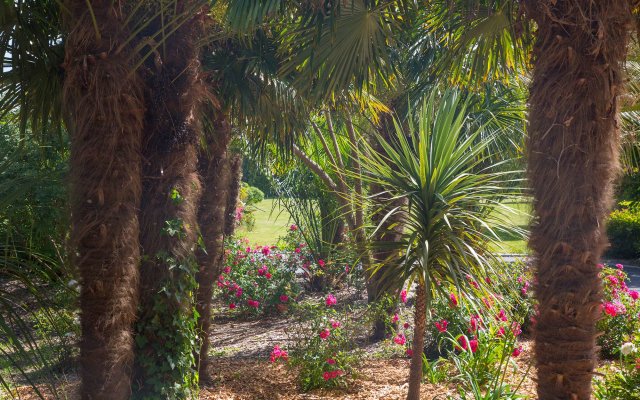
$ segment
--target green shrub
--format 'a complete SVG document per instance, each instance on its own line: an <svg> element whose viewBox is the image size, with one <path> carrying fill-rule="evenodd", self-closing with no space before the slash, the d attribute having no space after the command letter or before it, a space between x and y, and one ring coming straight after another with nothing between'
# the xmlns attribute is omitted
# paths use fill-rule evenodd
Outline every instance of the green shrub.
<svg viewBox="0 0 640 400"><path fill-rule="evenodd" d="M640 206L638 202L630 202L626 201L620 203L620 208L611 213L607 228L607 231L611 246L607 253L607 256L621 258L636 258L640 257Z"/></svg>

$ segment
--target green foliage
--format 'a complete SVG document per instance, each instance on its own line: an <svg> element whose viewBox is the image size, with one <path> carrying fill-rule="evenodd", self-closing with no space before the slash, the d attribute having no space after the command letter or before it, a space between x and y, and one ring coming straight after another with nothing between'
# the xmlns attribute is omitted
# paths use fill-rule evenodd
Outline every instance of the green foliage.
<svg viewBox="0 0 640 400"><path fill-rule="evenodd" d="M640 332L640 306L639 293L628 289L626 285L627 275L622 269L622 265L618 264L617 268L603 265L599 275L603 282L604 296L602 307L602 317L597 324L597 328L603 334L598 337L598 344L601 349L601 355L606 358L612 358L618 355L622 344L630 340Z"/></svg>
<svg viewBox="0 0 640 400"><path fill-rule="evenodd" d="M623 201L640 201L640 171L636 169L630 173L626 173L621 177L617 187L617 196L618 200Z"/></svg>
<svg viewBox="0 0 640 400"><path fill-rule="evenodd" d="M613 211L610 216L607 226L607 232L611 246L607 252L607 256L621 258L640 258L640 203L636 202L623 201L619 203L619 208Z"/></svg>
<svg viewBox="0 0 640 400"><path fill-rule="evenodd" d="M244 182L242 182L241 186L240 195L240 199L244 202L246 207L255 205L261 202L264 198L264 193L259 189L255 187L251 186Z"/></svg>
<svg viewBox="0 0 640 400"><path fill-rule="evenodd" d="M11 243L20 248L26 248L55 259L64 245L69 233L69 221L67 191L65 180L68 168L68 152L66 143L39 144L35 141L25 141L20 139L15 127L11 125L0 125L0 153L6 156L0 163L0 240L5 243Z"/></svg>
<svg viewBox="0 0 640 400"><path fill-rule="evenodd" d="M229 307L242 313L255 315L280 310L284 311L291 304L295 302L300 290L295 278L296 269L300 267L300 262L293 256L276 248L260 246L256 248L243 247L243 242L233 239L225 241L225 266L223 272L218 278L217 285L219 290L218 295Z"/></svg>
<svg viewBox="0 0 640 400"><path fill-rule="evenodd" d="M387 246L402 260L393 268L377 266L386 284L397 286L407 280L415 279L426 283L429 299L436 294L445 294L444 290L450 283L463 293L474 296L463 283L469 278L486 286L484 279L492 269L492 254L487 250L490 243L498 240L497 230L523 234L512 226L507 217L517 212L500 202L506 198L514 199L518 192L513 186L513 171L496 171L497 164L488 162L491 156L487 151L490 140L476 141L480 135L490 136L483 125L469 124L467 120L468 112L459 92L451 89L440 96L434 91L419 112L417 127L410 121L406 130L397 121L394 135L389 141L378 134L374 139L383 150L379 153L370 147L360 155L365 172L363 180L381 185L385 192L371 195L389 201L406 198L406 207L392 207L384 219L396 213L405 225L401 240Z"/></svg>
<svg viewBox="0 0 640 400"><path fill-rule="evenodd" d="M31 385L34 394L41 398L63 398L56 388L64 373L70 366L72 358L75 354L74 342L79 329L76 314L77 293L75 289L76 284L62 261L40 255L31 249L23 249L0 244L0 335L3 339L0 343L0 395L5 391L10 398L14 385Z"/></svg>

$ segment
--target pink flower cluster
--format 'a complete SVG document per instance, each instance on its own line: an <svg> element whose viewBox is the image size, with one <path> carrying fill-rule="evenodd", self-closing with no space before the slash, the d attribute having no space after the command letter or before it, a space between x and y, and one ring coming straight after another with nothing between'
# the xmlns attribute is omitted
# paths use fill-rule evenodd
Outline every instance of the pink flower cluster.
<svg viewBox="0 0 640 400"><path fill-rule="evenodd" d="M476 352L478 348L478 341L475 337L469 340L466 336L462 335L458 339L459 346L456 346L456 350L461 351L470 349L472 353Z"/></svg>
<svg viewBox="0 0 640 400"><path fill-rule="evenodd" d="M325 301L326 306L328 306L329 307L334 305L337 304L337 300L335 296L332 294L328 294Z"/></svg>
<svg viewBox="0 0 640 400"><path fill-rule="evenodd" d="M288 353L284 350L283 350L277 345L275 345L271 353L270 358L270 362L274 363L276 360L281 359L284 361L288 361Z"/></svg>
<svg viewBox="0 0 640 400"><path fill-rule="evenodd" d="M331 379L334 379L344 374L343 371L339 370L335 370L333 371L327 371L323 373L323 378L326 382L327 381Z"/></svg>

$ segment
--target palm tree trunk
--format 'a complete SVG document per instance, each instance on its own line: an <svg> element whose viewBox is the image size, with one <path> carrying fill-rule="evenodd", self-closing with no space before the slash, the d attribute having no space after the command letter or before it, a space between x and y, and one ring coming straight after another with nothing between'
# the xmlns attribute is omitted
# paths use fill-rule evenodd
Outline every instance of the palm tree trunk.
<svg viewBox="0 0 640 400"><path fill-rule="evenodd" d="M223 260L224 224L229 186L229 166L227 160L227 153L231 130L226 115L220 114L213 127L213 138L209 139L209 152L201 151L199 159L199 168L200 174L203 179L203 192L198 214L198 222L205 249L198 249L196 253L199 269L196 279L198 286L196 305L196 310L199 314L197 327L200 338L200 350L196 357L200 377L203 382L207 376L206 372L208 363L209 333L211 322L211 303L214 283L222 271Z"/></svg>
<svg viewBox="0 0 640 400"><path fill-rule="evenodd" d="M538 24L537 40L535 44L533 78L530 94L530 128L528 146L528 174L534 197L534 221L529 245L533 249L537 281L536 292L540 313L534 330L538 399L589 399L591 395L591 381L597 365L596 322L599 318L602 293L597 264L607 243L605 225L612 199L612 182L618 169L618 109L617 98L622 88L622 63L625 58L630 26L629 0L615 0L604 2L585 0L555 1L526 1L527 14Z"/></svg>
<svg viewBox="0 0 640 400"><path fill-rule="evenodd" d="M412 349L413 352L410 366L409 387L407 400L419 400L420 396L420 388L422 377L422 357L424 346L424 339L426 328L426 320L427 304L426 287L424 281L417 284L416 293L416 297L414 321L414 333Z"/></svg>
<svg viewBox="0 0 640 400"><path fill-rule="evenodd" d="M143 194L141 208L141 226L140 241L144 254L140 272L140 310L137 328L136 378L138 384L136 396L146 398L185 398L192 395L197 382L195 359L197 337L194 314L197 264L194 256L197 239L197 212L200 195L200 184L197 172L198 137L197 116L201 92L199 53L196 43L202 29L202 20L206 10L187 11L197 3L193 1L176 2L176 16L189 11L193 16L182 24L166 41L160 60L152 60L146 69L147 103L145 135L143 147Z"/></svg>
<svg viewBox="0 0 640 400"><path fill-rule="evenodd" d="M229 237L234 234L236 226L236 208L238 203L242 177L242 156L239 154L235 154L229 158L229 175L230 173L229 187L225 214L224 233L224 237Z"/></svg>
<svg viewBox="0 0 640 400"><path fill-rule="evenodd" d="M130 374L133 358L133 324L136 317L139 255L138 234L139 230L138 211L141 195L140 152L144 113L142 83L137 74L131 74L134 62L128 48L117 54L113 50L125 40L127 34L120 17L109 1L92 1L92 10L96 26L84 0L67 1L69 33L65 43L65 56L64 105L67 123L71 136L71 193L73 261L81 276L80 307L81 311L80 372L82 381L81 394L82 399L128 399L130 394Z"/></svg>

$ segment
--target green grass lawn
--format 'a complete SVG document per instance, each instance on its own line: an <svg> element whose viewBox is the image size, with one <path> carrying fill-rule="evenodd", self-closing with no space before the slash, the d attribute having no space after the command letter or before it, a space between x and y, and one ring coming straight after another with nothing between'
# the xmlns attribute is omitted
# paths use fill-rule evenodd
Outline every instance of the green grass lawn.
<svg viewBox="0 0 640 400"><path fill-rule="evenodd" d="M276 201L272 199L266 199L257 205L258 210L254 214L256 219L254 229L251 231L242 228L237 231L239 237L247 237L251 246L265 245L271 245L276 244L278 238L285 235L291 223L289 213L284 209L278 207L272 209ZM500 253L518 254L528 253L526 241L512 235L501 234L501 244L492 246L493 250ZM521 212L519 214L509 215L509 219L513 220L516 225L524 229L528 226L530 209L530 204L526 203L520 203L509 206Z"/></svg>
<svg viewBox="0 0 640 400"><path fill-rule="evenodd" d="M273 199L266 199L256 205L257 209L254 214L255 218L255 225L253 230L249 231L243 228L238 230L237 235L248 239L251 246L275 245L278 240L278 238L285 235L291 223L289 214L286 209L277 207L274 210L273 206L278 203Z"/></svg>

